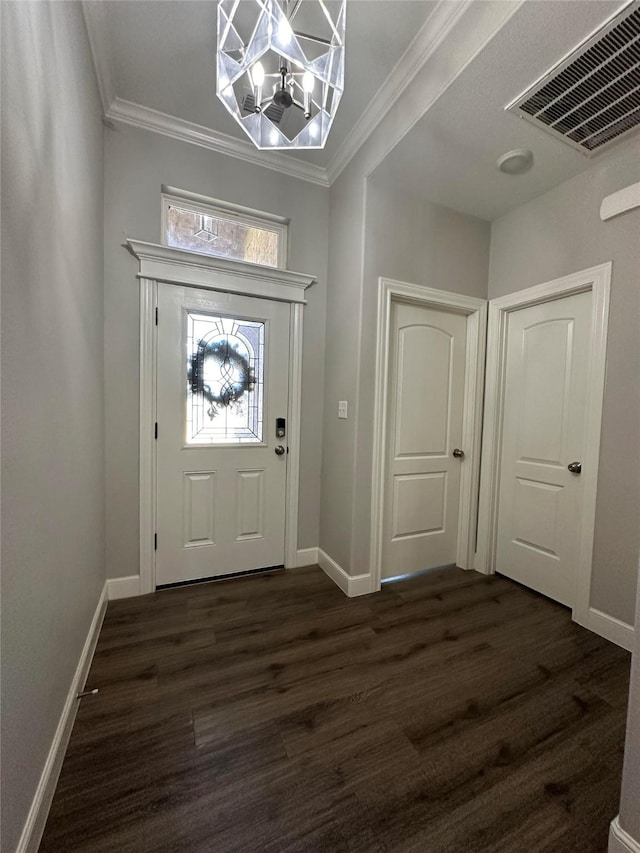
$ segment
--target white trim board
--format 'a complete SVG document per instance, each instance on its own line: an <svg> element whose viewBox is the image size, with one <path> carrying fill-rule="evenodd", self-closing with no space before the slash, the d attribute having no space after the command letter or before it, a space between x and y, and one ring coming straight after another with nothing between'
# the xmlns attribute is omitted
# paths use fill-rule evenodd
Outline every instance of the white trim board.
<svg viewBox="0 0 640 853"><path fill-rule="evenodd" d="M312 547L314 548L299 549L296 554L295 567L304 567L316 565L318 564L318 547Z"/></svg>
<svg viewBox="0 0 640 853"><path fill-rule="evenodd" d="M398 301L449 309L467 316L467 326L463 428L463 446L467 455L461 473L460 504L456 559L457 566L472 570L475 546L476 518L481 442L481 417L484 381L485 336L487 305L485 300L380 277L378 284L378 307L377 312L373 466L372 475L371 536L371 578L372 590L380 590L384 502L385 456L386 449L388 382L390 351L390 320L392 303Z"/></svg>
<svg viewBox="0 0 640 853"><path fill-rule="evenodd" d="M640 843L635 839L620 826L619 820L619 816L615 817L610 826L608 853L640 853Z"/></svg>
<svg viewBox="0 0 640 853"><path fill-rule="evenodd" d="M78 694L83 690L90 668L107 606L107 583L105 580L88 632L50 748L17 848L15 853L37 853L45 826L78 708Z"/></svg>
<svg viewBox="0 0 640 853"><path fill-rule="evenodd" d="M132 239L127 239L126 246L139 262L138 278L228 292L280 301L305 303L305 290L316 281L316 276L274 267L270 267L244 261L239 261Z"/></svg>
<svg viewBox="0 0 640 853"><path fill-rule="evenodd" d="M587 614L586 619L582 622L583 626L630 652L633 651L635 631L633 626L607 614L593 607L589 607Z"/></svg>
<svg viewBox="0 0 640 853"><path fill-rule="evenodd" d="M592 559L605 370L609 300L612 262L601 265L489 301L489 313L485 403L477 549L475 567L479 572L494 574L497 542L498 492L504 396L504 366L508 317L510 312L582 292L592 293L591 333L592 350L586 409L584 459L588 461L581 476L584 480L582 524L576 576L576 592L572 618L578 623L599 633L604 624L604 615L590 609ZM606 637L623 636L625 632L609 624L618 621L609 619Z"/></svg>
<svg viewBox="0 0 640 853"><path fill-rule="evenodd" d="M234 261L129 239L125 245L139 261L140 301L140 336L139 531L139 595L155 592L155 562L154 535L156 531L156 447L154 428L157 418L156 406L157 336L156 315L158 282L189 286L287 302L291 305L290 324L289 396L288 411L289 435L285 499L284 562L286 568L295 568L298 564L297 536L300 458L299 454L303 332L303 311L306 290L315 280L314 276L256 264ZM134 580L130 579L129 589L133 589Z"/></svg>
<svg viewBox="0 0 640 853"><path fill-rule="evenodd" d="M107 579L108 599L110 601L133 597L140 595L140 575L133 575L122 577Z"/></svg>
<svg viewBox="0 0 640 853"><path fill-rule="evenodd" d="M92 0L82 0L81 5L86 27L104 115L106 116L115 97L113 77L108 49L109 45L105 4L96 2Z"/></svg>
<svg viewBox="0 0 640 853"><path fill-rule="evenodd" d="M263 151L256 148L254 144L243 138L238 138L135 103L114 97L105 114L107 119L120 122L155 132L168 137L200 146L219 153L325 187L329 187L329 181L326 169L291 156L273 151Z"/></svg>
<svg viewBox="0 0 640 853"><path fill-rule="evenodd" d="M325 552L319 548L318 551L318 564L328 577L349 597L355 597L372 593L371 574L365 574L354 576L348 575L342 567Z"/></svg>
<svg viewBox="0 0 640 853"><path fill-rule="evenodd" d="M287 422L289 426L289 434L286 473L285 522L284 539L285 543L284 562L286 568L297 567L297 555L300 479L300 431L302 403L303 304L292 302L290 308L290 330L288 399Z"/></svg>
<svg viewBox="0 0 640 853"><path fill-rule="evenodd" d="M380 88L354 124L348 135L329 162L326 168L329 186L335 181L371 135L445 38L469 7L470 0L441 0L421 27Z"/></svg>
<svg viewBox="0 0 640 853"><path fill-rule="evenodd" d="M601 204L600 211L600 219L604 221L631 210L640 207L640 182L635 183L613 193L604 198Z"/></svg>

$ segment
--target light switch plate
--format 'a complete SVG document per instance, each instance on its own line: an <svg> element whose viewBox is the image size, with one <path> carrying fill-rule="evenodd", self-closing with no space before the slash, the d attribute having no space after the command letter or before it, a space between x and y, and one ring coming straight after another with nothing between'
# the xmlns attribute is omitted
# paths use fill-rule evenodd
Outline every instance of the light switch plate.
<svg viewBox="0 0 640 853"><path fill-rule="evenodd" d="M339 401L338 406L338 418L343 419L347 419L348 415L348 401Z"/></svg>

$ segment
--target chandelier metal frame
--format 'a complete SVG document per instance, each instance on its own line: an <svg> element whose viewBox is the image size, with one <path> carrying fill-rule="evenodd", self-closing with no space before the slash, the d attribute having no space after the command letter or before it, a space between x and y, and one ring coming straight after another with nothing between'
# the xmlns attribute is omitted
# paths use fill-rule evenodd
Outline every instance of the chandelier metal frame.
<svg viewBox="0 0 640 853"><path fill-rule="evenodd" d="M346 0L220 0L218 8L216 93L230 113L259 149L319 149L324 147L344 89ZM302 6L313 4L320 9L327 33L317 35L296 30L296 18ZM302 114L304 122L287 115L289 109ZM256 16L248 28L246 18L249 11ZM244 30L237 23L239 15L245 15ZM248 29L252 32L245 40L240 34Z"/></svg>

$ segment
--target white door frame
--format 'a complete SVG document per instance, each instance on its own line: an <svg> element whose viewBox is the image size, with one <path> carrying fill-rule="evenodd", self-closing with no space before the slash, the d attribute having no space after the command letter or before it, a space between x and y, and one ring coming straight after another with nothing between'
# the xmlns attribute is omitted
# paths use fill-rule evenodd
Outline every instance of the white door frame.
<svg viewBox="0 0 640 853"><path fill-rule="evenodd" d="M385 488L388 391L388 379L390 355L390 320L392 303L397 301L448 309L468 316L465 364L465 386L463 416L463 443L467 463L461 469L460 498L456 564L465 569L472 569L475 544L483 395L487 305L486 300L466 296L381 277L378 283L378 303L376 345L376 369L374 415L374 436L371 521L371 591L378 591L381 585L383 523Z"/></svg>
<svg viewBox="0 0 640 853"><path fill-rule="evenodd" d="M590 292L592 299L591 329L592 357L589 365L588 396L586 407L586 429L583 468L583 511L576 579L577 585L573 620L588 627L596 500L605 368L610 287L612 263L610 262L489 301L489 308L486 388L480 493L478 540L475 569L486 574L495 574L498 512L498 486L500 479L500 455L505 387L506 339L508 319L511 312L579 293Z"/></svg>
<svg viewBox="0 0 640 853"><path fill-rule="evenodd" d="M140 423L139 446L140 451L139 482L140 565L139 594L155 592L156 472L156 442L154 436L156 419L157 328L156 324L157 288L159 282L219 291L291 303L289 365L288 440L285 510L285 568L296 567L299 485L303 315L306 289L316 280L314 276L243 262L231 260L134 240L127 240L128 249L139 260L140 302Z"/></svg>

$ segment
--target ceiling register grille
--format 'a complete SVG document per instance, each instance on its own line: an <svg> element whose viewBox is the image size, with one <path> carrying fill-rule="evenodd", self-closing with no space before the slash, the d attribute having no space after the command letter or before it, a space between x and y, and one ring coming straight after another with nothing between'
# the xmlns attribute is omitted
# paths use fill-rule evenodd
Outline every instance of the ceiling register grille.
<svg viewBox="0 0 640 853"><path fill-rule="evenodd" d="M505 108L514 112L587 154L595 153L638 128L640 124L640 2L636 1L626 7L596 33Z"/></svg>

